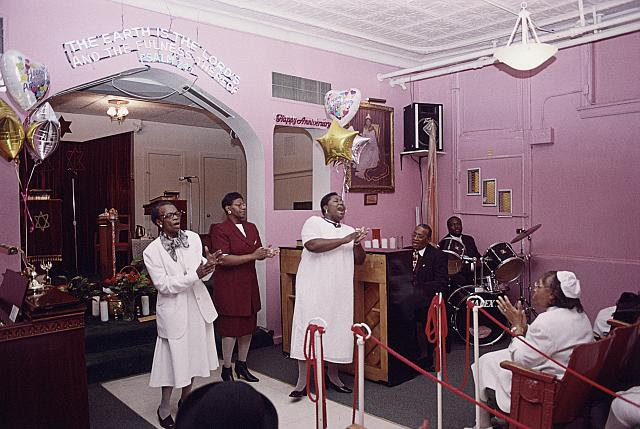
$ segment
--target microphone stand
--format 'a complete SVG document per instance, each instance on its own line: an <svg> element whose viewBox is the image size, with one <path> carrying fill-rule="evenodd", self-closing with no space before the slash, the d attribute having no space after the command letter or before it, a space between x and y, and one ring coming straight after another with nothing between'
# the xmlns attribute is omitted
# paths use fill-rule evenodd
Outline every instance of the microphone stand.
<svg viewBox="0 0 640 429"><path fill-rule="evenodd" d="M77 234L77 228L76 209L75 186L75 177L72 177L72 204L73 220L72 225L73 223L74 241L74 255L75 269L76 275L78 272L78 257Z"/></svg>

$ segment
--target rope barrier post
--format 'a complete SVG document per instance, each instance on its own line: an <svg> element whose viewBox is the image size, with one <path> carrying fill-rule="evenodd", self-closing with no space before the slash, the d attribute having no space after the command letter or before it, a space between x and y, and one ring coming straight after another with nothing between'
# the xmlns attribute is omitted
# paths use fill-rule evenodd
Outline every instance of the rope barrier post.
<svg viewBox="0 0 640 429"><path fill-rule="evenodd" d="M474 362L476 377L474 392L476 401L480 402L480 388L479 388L481 377L479 366L479 331L478 327L479 323L478 316L478 306L474 305L472 309L473 315L473 326L474 348ZM477 425L480 420L480 408L477 404L475 407L475 419Z"/></svg>
<svg viewBox="0 0 640 429"><path fill-rule="evenodd" d="M443 368L444 368L443 362L442 331L441 315L442 297L442 293L438 293L439 304L437 307L438 333L438 355L437 357L439 364L440 362L437 374L437 379L442 381ZM438 429L442 429L442 412L443 408L442 397L442 386L439 382L437 385L437 407L438 425Z"/></svg>
<svg viewBox="0 0 640 429"><path fill-rule="evenodd" d="M324 374L323 355L321 339L321 331L317 329L314 333L314 342L316 363L315 365L317 385L316 386L317 398L318 404L321 404L321 412L317 412L317 428L321 429L326 427L324 420L324 416L325 386Z"/></svg>
<svg viewBox="0 0 640 429"><path fill-rule="evenodd" d="M371 329L366 323L359 323L354 325L365 330L367 333L366 337L356 332L357 342L356 340L357 348L357 377L358 409L357 416L354 422L364 427L364 379L365 375L364 372L365 340L371 336Z"/></svg>

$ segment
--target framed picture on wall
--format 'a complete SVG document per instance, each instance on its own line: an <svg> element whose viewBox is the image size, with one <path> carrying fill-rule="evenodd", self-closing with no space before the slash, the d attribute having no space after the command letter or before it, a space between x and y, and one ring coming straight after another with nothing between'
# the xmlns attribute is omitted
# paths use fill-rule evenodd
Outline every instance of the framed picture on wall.
<svg viewBox="0 0 640 429"><path fill-rule="evenodd" d="M364 205L377 205L378 201L378 195L377 193L369 194L365 193L364 196Z"/></svg>
<svg viewBox="0 0 640 429"><path fill-rule="evenodd" d="M480 168L475 168L471 169L467 169L467 195L480 195L480 179L481 177L480 172Z"/></svg>
<svg viewBox="0 0 640 429"><path fill-rule="evenodd" d="M496 202L497 198L496 193L496 179L482 179L482 206L496 206Z"/></svg>
<svg viewBox="0 0 640 429"><path fill-rule="evenodd" d="M498 191L498 211L500 215L510 215L512 212L512 189L502 189Z"/></svg>
<svg viewBox="0 0 640 429"><path fill-rule="evenodd" d="M392 107L362 102L356 115L350 123L362 136L369 139L360 156L359 165L347 167L346 178L350 192L394 192L394 165L393 118L394 112Z"/></svg>

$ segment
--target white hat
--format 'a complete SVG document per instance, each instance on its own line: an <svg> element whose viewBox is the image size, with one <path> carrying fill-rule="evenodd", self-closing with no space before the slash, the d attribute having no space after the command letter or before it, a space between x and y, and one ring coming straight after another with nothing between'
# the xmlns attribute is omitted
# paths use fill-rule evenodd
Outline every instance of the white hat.
<svg viewBox="0 0 640 429"><path fill-rule="evenodd" d="M560 282L560 286L562 291L566 297L571 298L579 298L581 293L580 281L579 281L574 273L569 271L558 271L556 275Z"/></svg>

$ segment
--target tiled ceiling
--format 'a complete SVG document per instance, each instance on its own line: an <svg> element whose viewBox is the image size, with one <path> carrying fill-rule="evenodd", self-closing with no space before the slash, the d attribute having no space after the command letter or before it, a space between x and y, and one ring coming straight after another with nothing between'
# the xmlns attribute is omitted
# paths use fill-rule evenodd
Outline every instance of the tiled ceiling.
<svg viewBox="0 0 640 429"><path fill-rule="evenodd" d="M163 0L113 0L119 4L123 3L183 18L298 43L400 67L410 67L441 59L488 49L505 44L512 30L522 4L522 0L365 0L361 1L329 0ZM583 26L599 20L604 21L626 15L640 13L640 0L529 0L526 6L539 30L539 36L547 36L580 25L580 9L584 18Z"/></svg>

